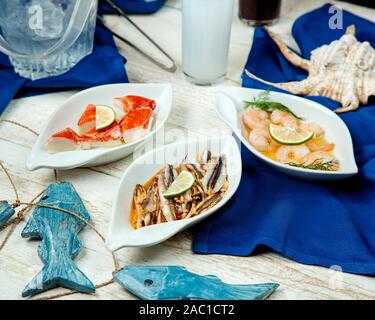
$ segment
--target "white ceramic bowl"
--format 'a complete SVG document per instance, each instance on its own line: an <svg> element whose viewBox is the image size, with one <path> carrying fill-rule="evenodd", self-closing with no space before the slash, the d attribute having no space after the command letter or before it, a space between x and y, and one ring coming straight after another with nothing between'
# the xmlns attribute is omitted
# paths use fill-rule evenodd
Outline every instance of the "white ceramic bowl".
<svg viewBox="0 0 375 320"><path fill-rule="evenodd" d="M355 161L351 136L347 127L338 115L325 107L313 101L292 95L275 92L270 93L271 100L279 102L291 109L294 113L308 121L314 122L320 125L325 131L326 140L336 144L334 152L335 157L339 160L340 166L338 171L322 171L307 169L293 167L273 160L267 157L253 147L242 134L241 129L240 115L243 109L243 100L250 101L257 96L262 90L251 89L236 87L227 87L218 92L216 103L216 108L219 115L230 127L248 149L256 156L275 169L283 173L293 176L305 179L320 180L333 180L346 178L350 176L355 175L358 171Z"/></svg>
<svg viewBox="0 0 375 320"><path fill-rule="evenodd" d="M159 243L169 238L177 233L206 218L212 214L226 203L230 199L237 189L240 182L242 170L242 166L238 143L232 136L215 138L209 138L205 141L199 140L184 141L166 145L145 154L133 162L124 173L115 197L112 209L112 217L106 243L107 248L111 251L117 250L123 247L148 247ZM217 205L210 209L193 218L153 225L137 229L133 229L130 223L130 211L132 204L132 195L136 184L144 184L163 167L168 163L178 165L184 158L187 153L191 157L207 149L211 151L213 155L225 154L227 158L228 189L223 198Z"/></svg>
<svg viewBox="0 0 375 320"><path fill-rule="evenodd" d="M158 131L163 127L170 113L172 105L172 87L168 84L130 84L114 84L99 86L82 91L68 99L51 117L47 123L43 131L39 136L26 161L26 166L28 170L34 170L42 168L63 169L68 169L85 166L95 166L115 161L125 157L132 153L136 148L149 139ZM90 103L112 105L114 97L120 97L127 95L138 95L156 100L155 120L151 130L146 136L141 139L128 144L112 148L100 148L89 150L82 150L63 152L52 154L48 153L45 148L46 142L52 134L69 127L75 128L75 125L86 107Z"/></svg>

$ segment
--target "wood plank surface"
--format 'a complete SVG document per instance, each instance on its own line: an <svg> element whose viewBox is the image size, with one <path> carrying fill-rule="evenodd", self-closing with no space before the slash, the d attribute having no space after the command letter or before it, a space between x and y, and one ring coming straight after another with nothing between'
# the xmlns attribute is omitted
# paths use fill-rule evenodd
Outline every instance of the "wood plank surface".
<svg viewBox="0 0 375 320"><path fill-rule="evenodd" d="M177 235L165 242L152 248L142 249L123 249L117 255L122 266L129 264L177 264L185 266L191 271L203 274L214 274L231 283L250 283L274 281L282 285L270 299L375 299L375 278L337 272L331 269L299 264L274 253L266 253L248 257L236 257L217 255L194 255L191 250L192 234L188 231ZM230 132L214 112L215 95L222 86L229 85L240 86L240 78L252 41L253 29L242 24L237 17L236 6L231 38L228 73L224 81L219 85L211 87L200 87L192 85L185 80L180 70L174 74L163 71L125 45L118 43L121 51L127 58L126 68L131 82L150 83L172 83L174 92L173 109L164 132L166 136L164 143L192 136L211 135ZM122 173L134 158L130 157L105 166L78 169L61 172L61 179L71 181L82 197L89 210L96 227L105 235L109 224L112 200ZM22 201L29 201L54 179L53 170L26 171L24 162L36 138L32 134L10 124L0 123L0 159L9 170L19 191ZM0 299L21 299L22 290L35 274L43 267L37 253L38 242L21 239L20 233L26 222L22 222L0 253ZM152 16L140 15L131 17L166 49L181 67L181 0L169 0L164 8ZM10 103L2 117L16 120L38 131L43 127L49 117L75 90L15 100ZM99 283L110 279L113 267L111 258L98 236L87 227L80 235L84 247L75 262L93 282ZM284 0L281 20L271 28L281 34L284 40L295 47L290 34L290 28L296 17L323 4L321 0L309 1ZM116 283L96 291L96 295L77 294L65 297L65 299L136 299L133 295L125 291ZM129 25L116 17L107 17L108 23L130 40L156 56L157 52ZM342 7L371 20L375 20L375 10L341 2ZM0 199L15 200L12 190L4 173L0 170ZM61 293L64 289L56 289L45 294ZM0 235L0 243L5 235L4 230Z"/></svg>

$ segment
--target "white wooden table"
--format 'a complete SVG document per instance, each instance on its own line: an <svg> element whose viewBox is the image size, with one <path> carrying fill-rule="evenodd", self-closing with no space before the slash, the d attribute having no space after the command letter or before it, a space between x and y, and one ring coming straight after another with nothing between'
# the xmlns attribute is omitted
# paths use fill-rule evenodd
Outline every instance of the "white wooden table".
<svg viewBox="0 0 375 320"><path fill-rule="evenodd" d="M212 273L231 283L250 283L273 281L282 284L270 299L375 299L375 278L339 273L329 269L299 264L274 253L269 253L248 257L236 257L216 255L196 255L191 252L192 236L188 230L155 247L146 249L123 249L117 255L121 265L134 264L177 264L185 266L192 271L203 274ZM173 140L175 135L185 137L192 135L214 135L218 130L227 131L226 126L219 120L214 111L214 100L216 92L224 85L240 86L240 77L252 40L253 29L241 24L236 15L233 22L228 73L223 84L213 87L197 87L186 82L181 72L170 74L161 70L127 47L119 43L121 51L128 59L126 66L131 82L170 82L174 89L173 110L166 127L167 141ZM101 167L79 169L61 172L61 179L71 181L77 189L88 207L96 227L105 235L109 224L112 199L122 173L132 160L132 155L126 159ZM53 180L54 176L52 170L26 171L24 162L36 137L21 129L2 122L0 126L0 158L13 176L22 200L29 201ZM20 299L23 288L43 266L36 252L39 241L29 241L21 238L20 233L26 223L22 222L0 254L0 299ZM151 16L133 16L134 20L165 48L181 66L181 0L170 0L162 10ZM16 100L11 103L3 114L4 118L16 120L40 131L51 113L66 99L76 92L71 91ZM84 248L75 261L82 270L96 284L110 279L113 268L111 257L96 234L87 227L80 235ZM321 5L326 1L319 0L311 1L283 0L283 16L279 23L272 27L291 45L290 27L295 18L305 12ZM112 284L97 291L95 296L79 294L67 296L66 299L135 299L118 284ZM115 17L109 17L108 22L129 39L145 48L150 48L133 28ZM0 199L14 199L13 192L3 172L0 172ZM375 10L344 3L342 7L375 21ZM64 289L57 289L47 294L59 293ZM4 231L0 235L0 242L4 237Z"/></svg>

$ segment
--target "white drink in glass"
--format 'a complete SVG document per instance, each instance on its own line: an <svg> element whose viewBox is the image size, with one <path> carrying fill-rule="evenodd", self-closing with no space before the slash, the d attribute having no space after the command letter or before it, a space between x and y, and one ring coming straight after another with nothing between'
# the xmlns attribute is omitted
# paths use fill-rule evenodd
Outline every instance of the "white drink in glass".
<svg viewBox="0 0 375 320"><path fill-rule="evenodd" d="M182 0L182 56L183 72L190 81L196 84L205 85L217 83L225 76L227 69L229 45L233 12L233 0Z"/></svg>

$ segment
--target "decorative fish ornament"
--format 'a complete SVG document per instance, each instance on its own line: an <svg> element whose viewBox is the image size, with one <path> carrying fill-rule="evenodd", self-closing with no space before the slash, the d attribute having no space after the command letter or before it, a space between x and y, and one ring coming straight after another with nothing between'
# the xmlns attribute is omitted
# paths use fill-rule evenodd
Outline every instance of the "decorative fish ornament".
<svg viewBox="0 0 375 320"><path fill-rule="evenodd" d="M0 227L4 225L15 213L15 211L12 205L5 201L0 201Z"/></svg>
<svg viewBox="0 0 375 320"><path fill-rule="evenodd" d="M77 234L86 226L84 222L73 216L61 211L43 207L36 207L31 217L22 232L22 237L27 238L37 238L43 241L38 247L38 254L45 265L38 275L36 275L26 287L22 294L23 297L32 296L45 291L59 286L87 293L91 293L95 291L95 287L91 281L79 270L72 260L76 257L81 248L81 242ZM40 200L40 204L48 205L58 207L76 213L86 220L90 222L90 217L81 199L72 184L68 182L50 184Z"/></svg>
<svg viewBox="0 0 375 320"><path fill-rule="evenodd" d="M121 284L132 293L142 299L149 300L174 300L178 299L197 300L259 300L266 299L280 285L276 283L253 284L243 285L232 285L222 282L218 277L211 275L202 276L194 273L189 272L186 268L179 266L128 266L114 275L115 281Z"/></svg>

